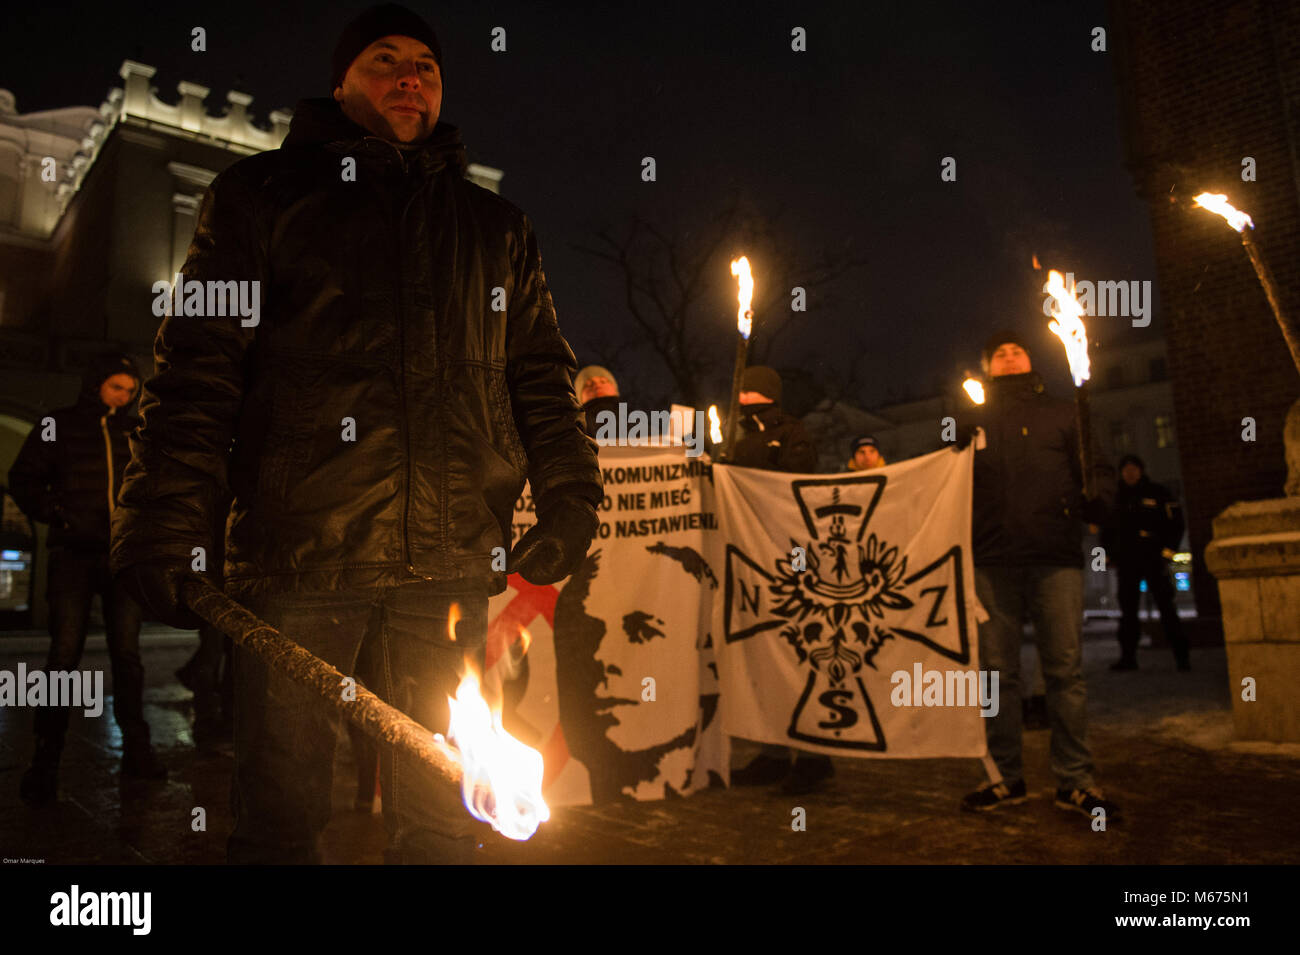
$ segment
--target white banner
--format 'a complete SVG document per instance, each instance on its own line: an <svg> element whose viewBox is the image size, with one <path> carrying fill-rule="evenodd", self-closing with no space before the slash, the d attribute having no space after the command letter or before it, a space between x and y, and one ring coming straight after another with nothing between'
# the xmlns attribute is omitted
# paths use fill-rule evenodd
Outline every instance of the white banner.
<svg viewBox="0 0 1300 955"><path fill-rule="evenodd" d="M542 752L545 766L543 793L550 805L600 803L620 798L653 799L696 791L725 778L730 750L717 718L718 688L709 628L720 572L704 555L714 547L705 540L716 536L716 518L705 503L706 466L700 457L688 458L683 447L647 448L601 448L606 497L600 530L583 565L570 577L552 586L536 587L511 574L507 591L491 600L487 657L488 678L504 679L504 726L518 738ZM528 489L517 504L512 544L536 521Z"/></svg>
<svg viewBox="0 0 1300 955"><path fill-rule="evenodd" d="M834 755L873 757L978 757L987 753L981 711L996 712L996 682L978 678L977 601L970 550L972 478L975 446L962 451L945 450L869 472L802 476L718 465L712 470L720 530L710 562L724 574L713 620L721 679L723 728L730 735Z"/></svg>

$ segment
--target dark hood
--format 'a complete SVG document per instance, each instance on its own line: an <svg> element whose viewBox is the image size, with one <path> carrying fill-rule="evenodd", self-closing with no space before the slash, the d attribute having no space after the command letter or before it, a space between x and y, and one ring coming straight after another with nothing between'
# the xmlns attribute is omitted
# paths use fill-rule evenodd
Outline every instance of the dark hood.
<svg viewBox="0 0 1300 955"><path fill-rule="evenodd" d="M295 108L289 131L281 148L310 145L325 146L343 152L366 140L387 142L346 117L337 101L330 98L301 99ZM414 155L428 172L447 167L463 176L468 164L464 147L458 127L439 121L426 141L408 146L390 145L409 157Z"/></svg>
<svg viewBox="0 0 1300 955"><path fill-rule="evenodd" d="M775 426L781 418L780 404L775 402L755 403L740 406L740 424L745 431L753 431L761 429L767 430Z"/></svg>
<svg viewBox="0 0 1300 955"><path fill-rule="evenodd" d="M108 353L94 357L84 372L76 405L90 408L100 415L107 409L99 395L100 386L110 377L119 373L130 374L136 380L136 392L132 402L118 410L118 414L129 414L139 396L142 379L138 367L130 356L124 354Z"/></svg>

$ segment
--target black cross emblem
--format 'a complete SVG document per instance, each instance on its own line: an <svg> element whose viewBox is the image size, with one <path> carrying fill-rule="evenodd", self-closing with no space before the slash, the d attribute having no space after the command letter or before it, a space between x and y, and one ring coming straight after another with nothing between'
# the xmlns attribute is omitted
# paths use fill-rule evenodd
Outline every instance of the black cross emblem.
<svg viewBox="0 0 1300 955"><path fill-rule="evenodd" d="M777 559L771 571L733 545L727 545L724 634L729 644L775 630L790 644L800 663L810 665L807 681L789 724L788 737L831 747L886 751L886 740L864 680L866 669L877 670L874 658L886 642L898 638L919 643L948 659L967 665L971 658L960 545L956 545L909 575L908 563L915 560L867 531L872 516L883 495L887 479L878 475L794 480L792 489L810 537L803 545L791 537L792 552ZM804 546L803 560L795 558L793 548Z"/></svg>

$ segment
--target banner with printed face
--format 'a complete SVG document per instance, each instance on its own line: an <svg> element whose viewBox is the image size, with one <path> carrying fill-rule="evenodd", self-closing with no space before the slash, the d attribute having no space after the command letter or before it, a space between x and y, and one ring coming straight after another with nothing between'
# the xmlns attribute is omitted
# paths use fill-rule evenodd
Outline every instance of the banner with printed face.
<svg viewBox="0 0 1300 955"><path fill-rule="evenodd" d="M696 791L724 779L730 752L717 715L719 697L710 630L713 601L720 588L718 570L705 558L718 525L703 493L708 465L679 447L604 447L599 451L606 492L599 532L583 564L573 575L552 586L535 586L511 574L507 591L491 600L487 660L488 679L502 681L505 729L542 753L545 766L543 793L550 806L597 803L623 798L654 799ZM512 546L536 521L528 488L517 504Z"/></svg>
<svg viewBox="0 0 1300 955"><path fill-rule="evenodd" d="M872 471L829 476L802 476L718 465L712 469L720 529L711 561L722 573L722 590L713 610L725 732L736 736L834 755L874 757L979 757L987 752L981 712L995 713L997 682L978 673L977 614L984 615L975 596L970 544L972 479L975 444L962 452L945 450Z"/></svg>

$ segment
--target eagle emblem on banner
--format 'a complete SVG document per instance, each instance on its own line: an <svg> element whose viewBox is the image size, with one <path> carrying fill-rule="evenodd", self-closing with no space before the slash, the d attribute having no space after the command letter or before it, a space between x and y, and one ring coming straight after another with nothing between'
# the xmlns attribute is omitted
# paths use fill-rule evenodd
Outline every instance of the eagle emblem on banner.
<svg viewBox="0 0 1300 955"><path fill-rule="evenodd" d="M905 554L871 529L872 517L884 496L887 479L877 474L845 477L798 479L790 485L808 535L801 540L791 535L791 550L767 564L728 543L724 600L724 633L727 644L763 637L780 640L808 672L804 688L789 722L788 737L831 747L883 751L888 747L868 686L875 684L877 654L893 641L909 641L950 660L968 665L971 655L960 544L935 555Z"/></svg>

